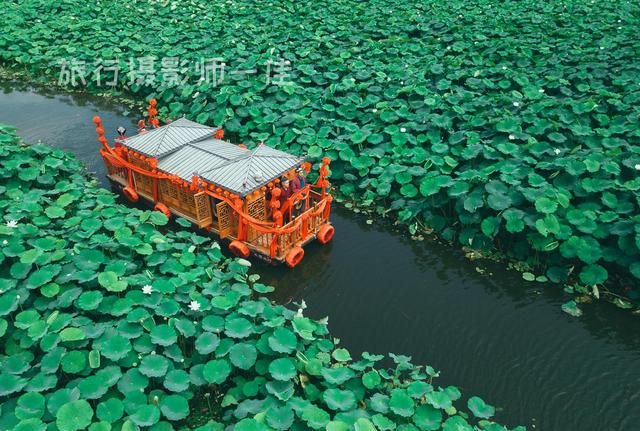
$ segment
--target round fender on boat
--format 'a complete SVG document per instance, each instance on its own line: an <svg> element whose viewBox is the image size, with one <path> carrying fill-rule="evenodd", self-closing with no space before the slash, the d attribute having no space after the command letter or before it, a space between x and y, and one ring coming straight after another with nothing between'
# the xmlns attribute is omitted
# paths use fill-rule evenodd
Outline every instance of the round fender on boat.
<svg viewBox="0 0 640 431"><path fill-rule="evenodd" d="M233 240L229 245L229 249L234 255L238 257L245 258L249 257L250 253L250 251L248 247L245 243L242 242L237 240Z"/></svg>
<svg viewBox="0 0 640 431"><path fill-rule="evenodd" d="M334 227L332 225L326 224L319 229L317 236L318 241L322 244L326 244L333 238L335 231Z"/></svg>
<svg viewBox="0 0 640 431"><path fill-rule="evenodd" d="M122 190L124 195L130 202L134 203L138 201L139 200L139 196L137 192L131 187L126 187Z"/></svg>
<svg viewBox="0 0 640 431"><path fill-rule="evenodd" d="M293 268L299 264L303 260L304 254L304 250L302 247L296 246L289 251L285 259L287 265L291 268Z"/></svg>
<svg viewBox="0 0 640 431"><path fill-rule="evenodd" d="M169 219L170 219L172 214L168 207L164 204L162 203L158 203L154 206L154 210L162 213Z"/></svg>

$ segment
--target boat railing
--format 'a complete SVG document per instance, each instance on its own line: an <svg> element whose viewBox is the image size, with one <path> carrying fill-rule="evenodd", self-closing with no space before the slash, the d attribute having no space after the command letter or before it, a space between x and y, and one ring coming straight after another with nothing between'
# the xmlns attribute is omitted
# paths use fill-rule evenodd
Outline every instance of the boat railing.
<svg viewBox="0 0 640 431"><path fill-rule="evenodd" d="M277 236L277 254L285 253L296 245L303 242L317 233L321 226L328 221L328 203L326 199L322 197L320 193L310 190L309 192L308 207L298 215L294 215L290 221L282 227L283 233Z"/></svg>
<svg viewBox="0 0 640 431"><path fill-rule="evenodd" d="M116 180L120 179L122 183L127 182L128 178L128 169L125 167L119 167L114 165L110 163L108 159L105 159L105 162L109 176L114 177L112 178Z"/></svg>

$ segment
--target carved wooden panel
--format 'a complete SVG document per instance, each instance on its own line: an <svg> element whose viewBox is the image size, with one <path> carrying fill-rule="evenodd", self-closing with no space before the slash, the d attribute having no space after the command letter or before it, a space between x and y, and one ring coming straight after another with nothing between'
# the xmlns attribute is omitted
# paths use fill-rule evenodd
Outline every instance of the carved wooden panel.
<svg viewBox="0 0 640 431"><path fill-rule="evenodd" d="M211 207L209 197L206 193L201 192L194 195L195 206L197 219L199 227L204 227L210 225L212 221Z"/></svg>
<svg viewBox="0 0 640 431"><path fill-rule="evenodd" d="M234 212L232 208L225 202L221 202L216 205L218 217L218 227L220 239L224 239L225 238L233 233L234 225Z"/></svg>

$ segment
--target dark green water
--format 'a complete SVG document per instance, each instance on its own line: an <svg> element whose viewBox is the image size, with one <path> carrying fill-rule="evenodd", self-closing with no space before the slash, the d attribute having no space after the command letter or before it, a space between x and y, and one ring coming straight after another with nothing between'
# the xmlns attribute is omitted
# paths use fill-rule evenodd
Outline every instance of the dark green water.
<svg viewBox="0 0 640 431"><path fill-rule="evenodd" d="M282 302L305 300L308 305L307 314L317 318L328 316L331 331L352 352L391 352L412 356L415 363L428 363L441 371L440 385L455 384L467 395L477 395L500 408L496 419L509 425L524 424L531 430L578 431L640 430L640 319L606 304L592 304L583 307L585 314L580 318L571 317L561 311L560 304L568 299L558 287L523 282L518 274L505 271L498 266L486 266L493 276L481 276L476 270L477 263L469 262L453 248L429 242L413 242L383 226L371 225L349 212L338 208L332 213L337 235L328 246L309 245L302 265L294 270L255 263L255 267L265 280L277 287L275 298ZM123 110L95 99L53 95L5 84L0 90L0 122L16 125L20 135L30 142L39 140L74 152L107 185L91 118L97 113L101 115L109 138L113 138L116 126L123 125L133 132L135 116L129 119L122 115Z"/></svg>

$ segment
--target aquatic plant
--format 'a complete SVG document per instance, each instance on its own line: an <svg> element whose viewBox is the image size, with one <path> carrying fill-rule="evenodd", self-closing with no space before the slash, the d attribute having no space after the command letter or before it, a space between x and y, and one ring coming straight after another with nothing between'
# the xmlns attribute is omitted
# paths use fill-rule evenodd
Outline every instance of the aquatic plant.
<svg viewBox="0 0 640 431"><path fill-rule="evenodd" d="M333 160L332 175L342 195L383 216L391 212L415 232L420 222L434 229L444 239L477 249L496 248L526 263L530 270L557 284L572 279L585 286L600 286L615 273L626 294L638 301L640 239L638 191L640 187L639 129L640 89L636 37L640 7L637 2L609 2L521 1L508 6L490 0L441 2L429 1L371 2L336 1L318 8L316 3L277 1L266 4L240 0L215 3L134 1L116 5L75 1L52 4L29 0L7 5L3 21L8 30L0 34L0 59L4 65L57 78L60 59L87 61L88 71L94 69L96 56L107 59L134 57L134 63L121 62L120 77L133 73L140 81L120 80L119 88L140 99L153 96L159 99L164 117L187 116L201 122L223 126L241 141L251 143L261 141L315 158L327 153ZM138 57L155 55L158 69L163 58L178 57L187 63L177 69L188 82L174 85L161 73L152 78L141 72ZM217 82L198 81L200 73L189 66L206 57L220 57L226 64L226 78ZM265 75L267 62L290 61L287 82L279 86ZM86 81L89 91L104 91L91 75ZM102 68L102 80L111 79L114 73Z"/></svg>
<svg viewBox="0 0 640 431"><path fill-rule="evenodd" d="M390 355L389 368L380 367L384 356L365 353L358 360L332 339L325 323L304 316L304 303L297 311L272 303L264 294L274 289L259 282L259 276L249 272L249 261L225 259L213 239L187 230L164 228L168 221L162 213L134 209L118 204L114 195L96 185L73 155L42 145L23 146L9 127L0 127L0 335L0 429L17 431L138 430L166 431L175 429L222 430L231 425L236 431L305 429L354 430L507 430L491 420L496 410L475 396L467 400L469 415L453 406L462 396L457 387L437 387L432 380L439 374L430 367L414 366L406 356Z"/></svg>

